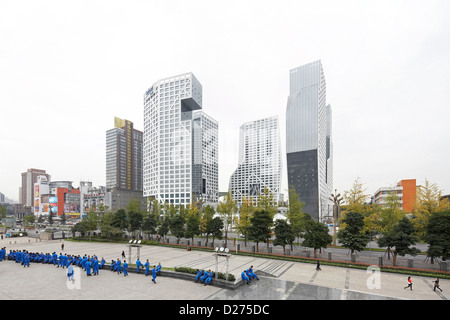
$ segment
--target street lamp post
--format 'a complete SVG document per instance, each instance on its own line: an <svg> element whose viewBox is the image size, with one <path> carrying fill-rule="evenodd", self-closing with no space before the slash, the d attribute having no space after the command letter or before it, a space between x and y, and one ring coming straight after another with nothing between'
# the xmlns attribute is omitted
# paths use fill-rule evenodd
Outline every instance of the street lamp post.
<svg viewBox="0 0 450 320"><path fill-rule="evenodd" d="M333 245L336 246L336 237L337 239L336 230L336 225L337 223L339 210L341 202L343 199L340 194L339 192L338 194L336 188L334 194L332 193L330 198L329 199L334 202L333 215L333 224L334 234L333 241Z"/></svg>

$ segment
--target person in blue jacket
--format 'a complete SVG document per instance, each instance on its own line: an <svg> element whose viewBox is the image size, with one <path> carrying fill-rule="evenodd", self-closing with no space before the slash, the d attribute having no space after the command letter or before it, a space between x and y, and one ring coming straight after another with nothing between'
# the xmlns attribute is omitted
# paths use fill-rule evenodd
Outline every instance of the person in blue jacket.
<svg viewBox="0 0 450 320"><path fill-rule="evenodd" d="M154 283L155 285L156 283L156 272L157 274L156 270L156 266L155 264L152 270L152 280Z"/></svg>
<svg viewBox="0 0 450 320"><path fill-rule="evenodd" d="M98 275L99 269L99 262L97 257L95 255L93 262L93 273L94 275Z"/></svg>
<svg viewBox="0 0 450 320"><path fill-rule="evenodd" d="M69 265L67 269L67 274L69 282L70 280L73 281L74 279L74 270L73 265Z"/></svg>
<svg viewBox="0 0 450 320"><path fill-rule="evenodd" d="M241 274L241 276L242 280L246 281L246 282L248 285L250 280L249 278L246 274L246 270L244 270Z"/></svg>
<svg viewBox="0 0 450 320"><path fill-rule="evenodd" d="M61 252L58 258L57 264L57 268L60 268L58 267L62 266L63 260L63 256Z"/></svg>
<svg viewBox="0 0 450 320"><path fill-rule="evenodd" d="M205 285L204 283L205 287L207 284L211 285L211 282L213 277L213 273L211 270L208 274L207 278L205 280Z"/></svg>
<svg viewBox="0 0 450 320"><path fill-rule="evenodd" d="M251 266L248 270L248 274L249 278L253 278L259 280L259 279L255 273L253 271L253 266Z"/></svg>
<svg viewBox="0 0 450 320"><path fill-rule="evenodd" d="M139 259L139 257L136 262L137 269L137 273L139 273L140 269L140 267L144 267L144 266Z"/></svg>
<svg viewBox="0 0 450 320"><path fill-rule="evenodd" d="M160 261L156 267L156 271L158 275L159 273L160 272L162 267Z"/></svg>
<svg viewBox="0 0 450 320"><path fill-rule="evenodd" d="M199 280L203 273L202 270L198 269L197 268L197 273L195 278L195 282L197 282Z"/></svg>
<svg viewBox="0 0 450 320"><path fill-rule="evenodd" d="M144 264L145 268L145 276L148 276L150 272L150 268L149 270L150 265L149 261L147 258L145 265Z"/></svg>
<svg viewBox="0 0 450 320"><path fill-rule="evenodd" d="M101 264L100 262L99 269L103 269L104 266L106 262L104 258L102 256Z"/></svg>
<svg viewBox="0 0 450 320"><path fill-rule="evenodd" d="M122 273L121 265L121 261L118 259L120 258L118 258L115 264L115 269L118 273L118 274Z"/></svg>
<svg viewBox="0 0 450 320"><path fill-rule="evenodd" d="M91 276L91 263L88 259L85 264L85 268L86 270L87 276Z"/></svg>
<svg viewBox="0 0 450 320"><path fill-rule="evenodd" d="M113 260L111 260L110 269L111 271L115 271L115 261Z"/></svg>
<svg viewBox="0 0 450 320"><path fill-rule="evenodd" d="M127 268L128 270L128 265L126 261L127 260L124 260L123 267L123 272L124 276L127 276L128 275Z"/></svg>
<svg viewBox="0 0 450 320"><path fill-rule="evenodd" d="M24 267L29 267L30 265L29 266L30 260L30 255L29 253L25 253L24 258Z"/></svg>
<svg viewBox="0 0 450 320"><path fill-rule="evenodd" d="M207 279L209 273L209 269L208 272L205 270L202 277L200 279L202 283Z"/></svg>

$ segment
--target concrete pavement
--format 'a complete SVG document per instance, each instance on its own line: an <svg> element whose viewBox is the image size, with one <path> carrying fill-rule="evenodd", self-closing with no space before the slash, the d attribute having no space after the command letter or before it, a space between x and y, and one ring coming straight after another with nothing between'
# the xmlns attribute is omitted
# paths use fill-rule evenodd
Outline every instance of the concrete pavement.
<svg viewBox="0 0 450 320"><path fill-rule="evenodd" d="M392 299L431 300L448 300L450 296L450 280L441 279L440 284L443 292L433 290L432 278L413 276L413 291L405 290L407 275L380 273L375 266L373 270L348 269L323 265L317 272L314 264L232 255L229 261L228 269L238 280L242 271L252 265L260 275L260 281L253 280L250 285L242 285L235 290L224 289L213 286L204 286L198 283L166 277L158 277L156 285L151 282L151 278L140 274L131 273L126 278L108 270L101 270L99 275L88 277L80 270L78 280L73 283L67 281L66 270L49 265L31 263L29 269L11 261L0 262L0 300L30 299L63 300L69 299L90 300L104 299L109 300L162 300L290 300L294 299L309 300L369 300ZM140 250L140 258L144 263L148 258L152 265L161 262L163 268L180 266L216 270L216 257L210 252L155 246L142 246ZM128 255L128 246L124 244L97 243L64 241L64 252L76 255L97 255L100 259L104 257L107 263L120 257L123 250ZM12 238L0 240L0 246L10 250L27 250L31 252L61 252L61 240L38 241L28 238ZM226 273L226 258L219 258L218 272ZM132 260L136 260L136 248L132 248ZM17 242L9 244L11 240Z"/></svg>

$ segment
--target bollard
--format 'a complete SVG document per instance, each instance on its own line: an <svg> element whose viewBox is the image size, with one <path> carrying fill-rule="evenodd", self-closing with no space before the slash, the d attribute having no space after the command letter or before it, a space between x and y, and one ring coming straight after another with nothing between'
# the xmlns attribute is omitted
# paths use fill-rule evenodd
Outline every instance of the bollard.
<svg viewBox="0 0 450 320"><path fill-rule="evenodd" d="M383 265L383 257L380 257L378 258L379 262L379 266L382 267Z"/></svg>
<svg viewBox="0 0 450 320"><path fill-rule="evenodd" d="M240 244L237 244L237 251L240 251Z"/></svg>

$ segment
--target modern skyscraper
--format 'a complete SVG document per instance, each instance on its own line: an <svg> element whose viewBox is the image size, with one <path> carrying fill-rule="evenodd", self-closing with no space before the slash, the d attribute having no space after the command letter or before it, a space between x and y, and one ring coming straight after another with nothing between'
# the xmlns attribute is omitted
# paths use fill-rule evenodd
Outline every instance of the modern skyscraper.
<svg viewBox="0 0 450 320"><path fill-rule="evenodd" d="M202 87L200 83L192 73L187 73L160 80L153 84L144 95L144 195L156 199L161 203L168 203L185 206L193 201L202 200L206 202L217 202L218 196L218 123L202 111Z"/></svg>
<svg viewBox="0 0 450 320"><path fill-rule="evenodd" d="M288 98L286 116L286 143L288 183L289 187L294 187L301 201L305 203L303 210L316 220L321 220L326 216L332 215L332 203L329 199L333 186L333 173L332 166L333 150L331 121L332 117L330 105L326 105L326 84L321 61L319 60L290 70L290 94Z"/></svg>
<svg viewBox="0 0 450 320"><path fill-rule="evenodd" d="M107 189L114 188L123 190L142 191L143 187L143 164L142 160L143 136L142 132L133 128L133 124L131 121L122 119L115 117L115 127L106 132L106 185Z"/></svg>
<svg viewBox="0 0 450 320"><path fill-rule="evenodd" d="M255 203L258 203L260 195L266 187L273 195L274 202L278 203L280 195L281 175L281 156L279 126L277 116L271 117L245 123L240 128L239 161L238 167L232 175L230 179L229 189L230 189L234 200L241 206L243 197L247 199L251 197Z"/></svg>

